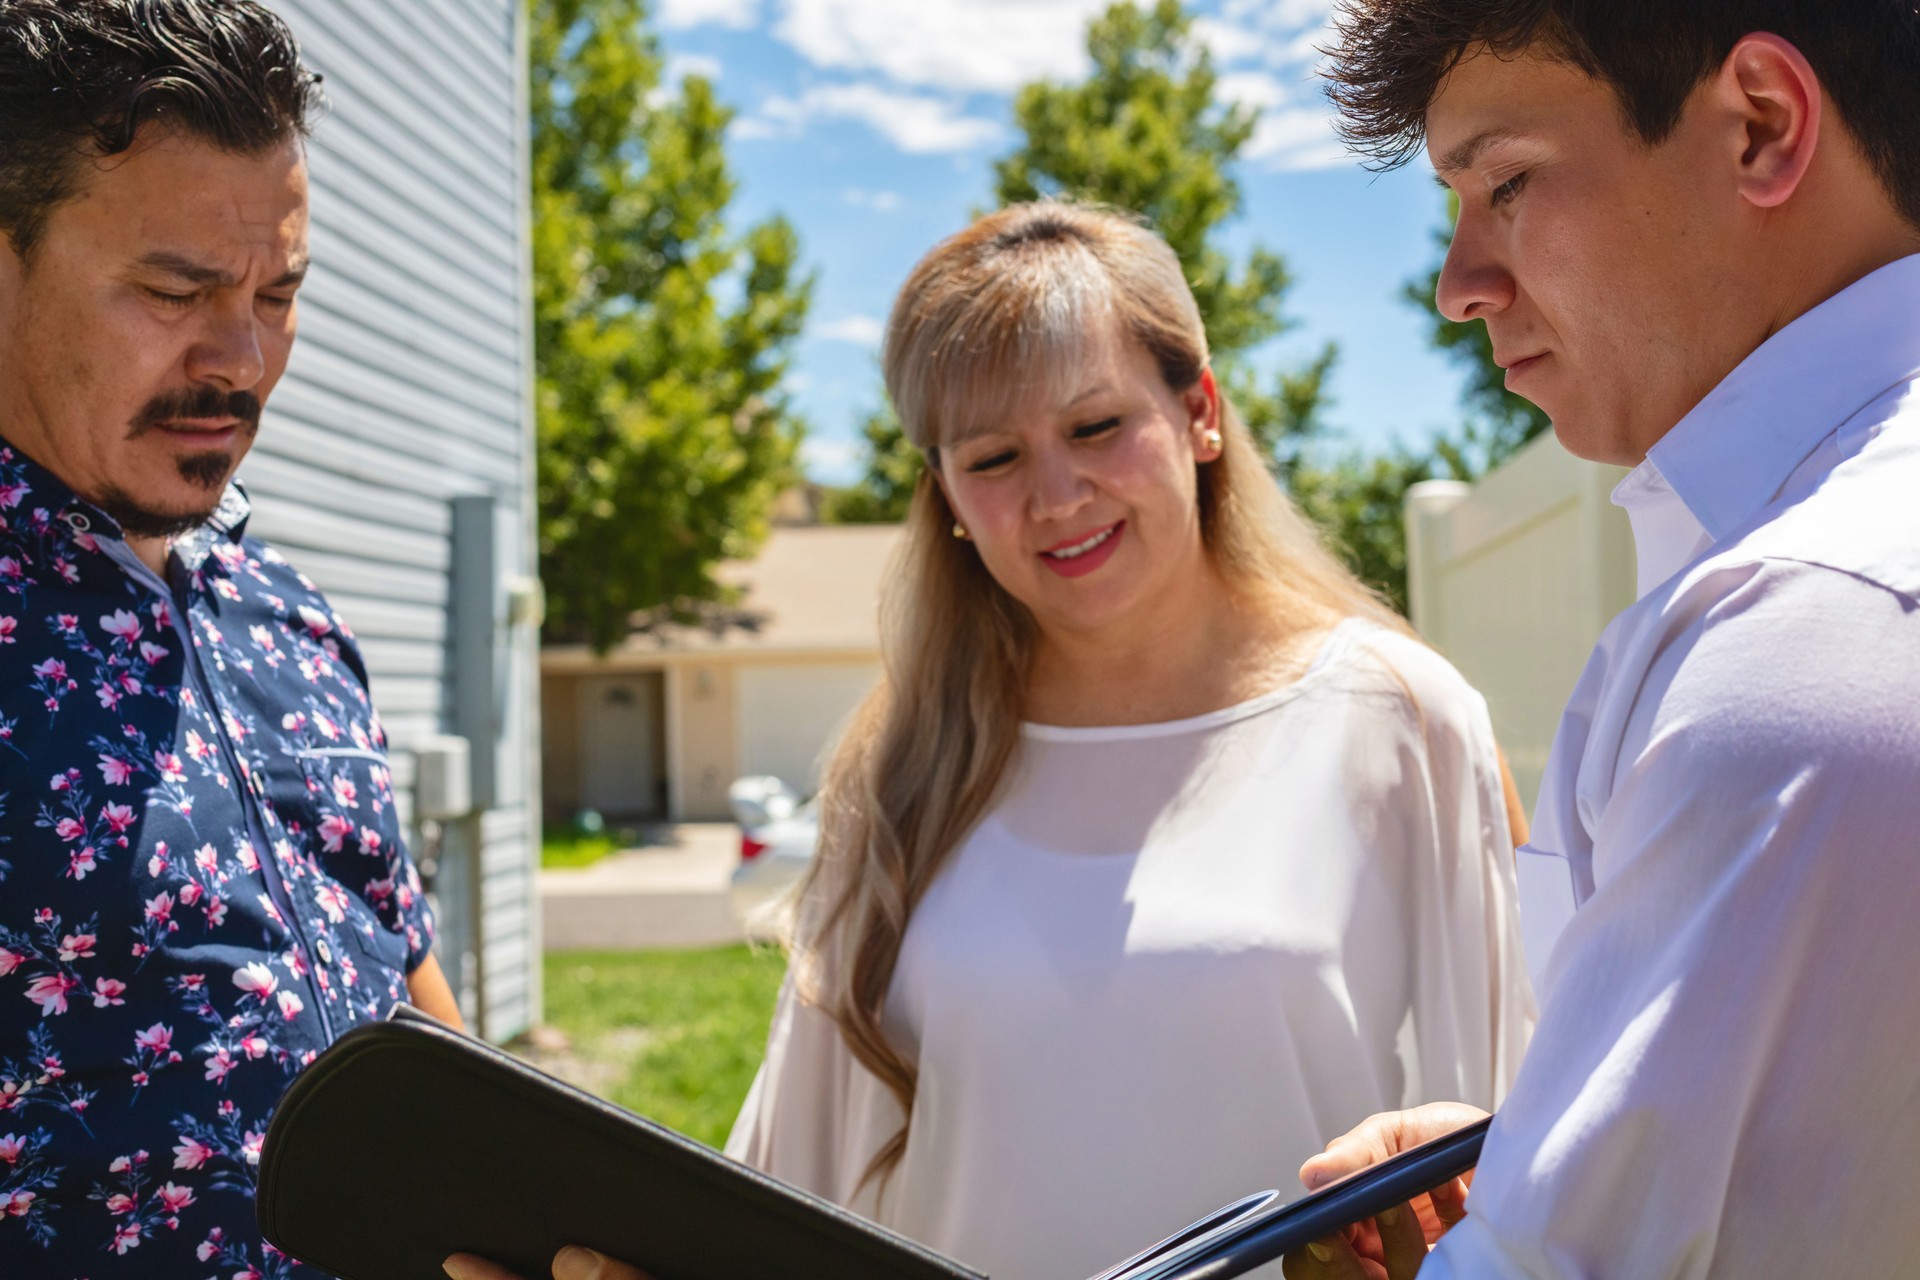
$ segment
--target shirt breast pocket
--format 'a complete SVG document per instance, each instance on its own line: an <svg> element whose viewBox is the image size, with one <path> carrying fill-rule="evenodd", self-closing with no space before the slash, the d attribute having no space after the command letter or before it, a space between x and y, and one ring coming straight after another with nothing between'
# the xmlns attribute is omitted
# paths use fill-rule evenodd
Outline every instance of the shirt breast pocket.
<svg viewBox="0 0 1920 1280"><path fill-rule="evenodd" d="M391 974L404 974L408 956L418 947L419 886L406 853L387 757L378 751L348 747L303 749L292 753L297 773L277 788L276 807L298 861L311 879L311 898L334 937L350 937L361 956L387 971L376 976L384 988Z"/></svg>

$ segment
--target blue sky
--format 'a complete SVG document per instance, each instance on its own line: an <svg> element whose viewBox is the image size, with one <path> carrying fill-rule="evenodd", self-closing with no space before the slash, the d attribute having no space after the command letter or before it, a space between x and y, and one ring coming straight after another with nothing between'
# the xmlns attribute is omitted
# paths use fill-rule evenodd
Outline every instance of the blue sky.
<svg viewBox="0 0 1920 1280"><path fill-rule="evenodd" d="M672 75L705 74L738 112L729 147L740 186L735 215L742 223L778 211L795 223L818 283L809 326L796 354L793 391L811 427L805 462L816 479L842 483L856 472L858 422L881 399L876 346L894 291L920 255L990 201L991 162L1014 146L1011 92L1032 78L1073 78L1084 72L1083 26L1107 0L656 0L655 20ZM1246 208L1225 234L1231 250L1262 243L1285 254L1297 282L1287 306L1298 327L1260 354L1269 365L1298 362L1332 339L1341 345L1330 418L1345 440L1364 446L1423 439L1459 417L1460 376L1427 346L1421 314L1399 297L1402 285L1432 266L1444 202L1423 164L1383 176L1368 173L1343 154L1314 76L1330 0L1202 0L1192 6L1222 76L1222 94L1262 109L1261 126L1239 165Z"/></svg>

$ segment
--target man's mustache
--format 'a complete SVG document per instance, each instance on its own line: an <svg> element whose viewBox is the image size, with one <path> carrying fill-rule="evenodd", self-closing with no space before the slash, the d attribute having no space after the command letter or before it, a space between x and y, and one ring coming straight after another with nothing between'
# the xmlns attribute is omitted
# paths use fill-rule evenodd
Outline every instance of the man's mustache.
<svg viewBox="0 0 1920 1280"><path fill-rule="evenodd" d="M236 419L243 425L245 436L249 437L257 431L263 407L261 399L254 393L244 390L226 391L214 386L202 384L194 387L165 393L148 402L132 420L130 438L137 438L170 422L183 420Z"/></svg>

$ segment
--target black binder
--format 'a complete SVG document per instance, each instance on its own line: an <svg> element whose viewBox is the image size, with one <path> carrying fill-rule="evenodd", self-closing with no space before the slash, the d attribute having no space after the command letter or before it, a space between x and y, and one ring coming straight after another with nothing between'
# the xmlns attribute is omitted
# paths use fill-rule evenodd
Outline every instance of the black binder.
<svg viewBox="0 0 1920 1280"><path fill-rule="evenodd" d="M643 1267L660 1280L985 1280L978 1272L827 1202L738 1163L694 1141L542 1074L503 1051L401 1006L394 1020L350 1030L299 1077L283 1099L264 1139L257 1195L259 1226L275 1248L345 1280L443 1280L442 1259L458 1251L485 1256L519 1271L528 1280L547 1280L551 1257L564 1245L581 1244ZM1429 1189L1473 1166L1484 1122L1288 1205L1270 1190L1236 1202L1104 1273L1097 1280L1224 1280Z"/></svg>

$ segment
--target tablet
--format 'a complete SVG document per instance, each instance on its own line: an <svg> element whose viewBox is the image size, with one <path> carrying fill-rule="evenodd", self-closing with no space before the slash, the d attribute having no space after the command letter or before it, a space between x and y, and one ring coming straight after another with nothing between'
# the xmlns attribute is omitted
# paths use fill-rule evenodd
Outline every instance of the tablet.
<svg viewBox="0 0 1920 1280"><path fill-rule="evenodd" d="M1488 1117L1285 1204L1275 1191L1234 1202L1094 1280L1224 1280L1247 1272L1441 1186L1475 1167L1493 1117Z"/></svg>

